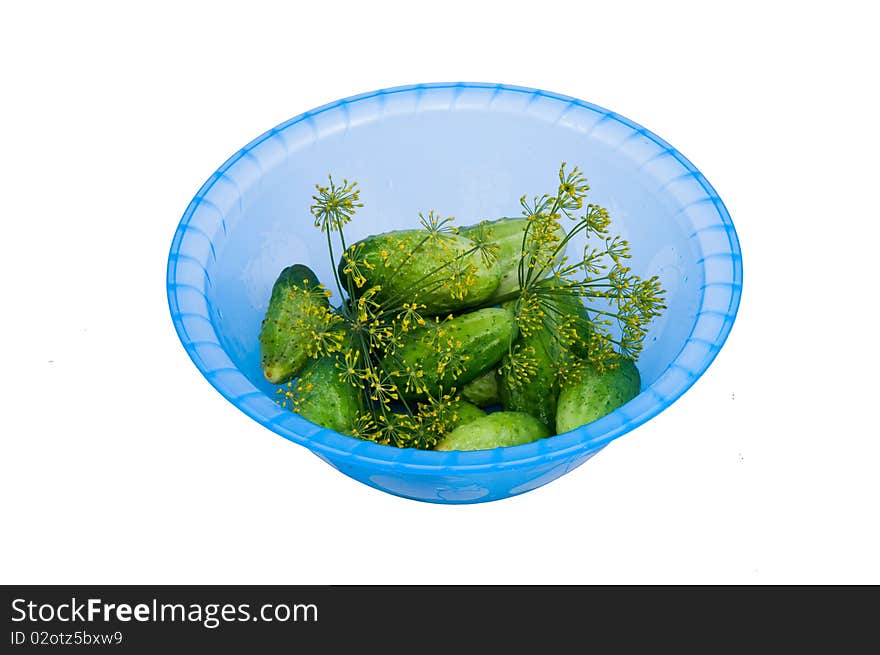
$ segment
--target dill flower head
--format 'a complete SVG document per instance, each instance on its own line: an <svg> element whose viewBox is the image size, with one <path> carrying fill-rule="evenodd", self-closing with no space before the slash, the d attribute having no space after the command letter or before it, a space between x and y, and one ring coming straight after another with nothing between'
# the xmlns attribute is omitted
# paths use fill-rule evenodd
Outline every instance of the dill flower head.
<svg viewBox="0 0 880 655"><path fill-rule="evenodd" d="M311 378L312 378L311 372L306 372L297 379L287 382L284 386L277 388L276 393L279 397L277 401L280 406L291 410L298 413L310 407L311 403L310 394L315 390L315 385Z"/></svg>
<svg viewBox="0 0 880 655"><path fill-rule="evenodd" d="M364 381L366 382L365 391L369 394L369 399L379 404L386 410L390 409L391 401L399 399L398 387L394 379L395 376L390 372L385 371L379 368L372 368L367 371Z"/></svg>
<svg viewBox="0 0 880 655"><path fill-rule="evenodd" d="M395 446L400 448L413 447L427 448L429 446L424 441L421 419L416 415L411 413L395 412L388 411L380 414L376 417L376 429L372 436L374 440L381 444Z"/></svg>
<svg viewBox="0 0 880 655"><path fill-rule="evenodd" d="M365 440L375 440L374 436L377 428L375 418L372 412L367 411L363 411L358 413L350 432L351 436Z"/></svg>
<svg viewBox="0 0 880 655"><path fill-rule="evenodd" d="M397 314L396 318L399 322L402 331L406 332L417 327L425 326L426 322L424 318L419 312L425 308L425 305L417 303L411 303L403 302L401 311Z"/></svg>
<svg viewBox="0 0 880 655"><path fill-rule="evenodd" d="M520 279L522 289L517 307L517 321L523 334L528 336L541 329L555 345L561 374L568 376L580 366L569 355L586 352L586 359L598 368L613 367L620 356L636 359L642 350L648 324L665 309L664 292L656 276L646 280L634 273L626 263L631 257L629 242L610 233L611 220L607 209L591 202L580 215L589 186L578 167L566 174L564 162L560 169L557 195L536 197L532 203L521 200L523 211L538 238L534 246L524 242ZM573 262L566 259L554 266L549 263L573 237L581 232L588 238L582 258ZM573 225L557 243L548 227L550 220L562 215L573 221ZM547 283L547 274L552 265L552 275Z"/></svg>
<svg viewBox="0 0 880 655"><path fill-rule="evenodd" d="M308 337L304 344L306 351L310 357L317 358L339 352L342 348L345 338L343 327L344 321L341 316L328 306L313 305L306 308L303 313L300 328Z"/></svg>
<svg viewBox="0 0 880 655"><path fill-rule="evenodd" d="M519 298L514 305L514 315L520 334L525 337L530 337L542 328L544 323L545 312L542 306L540 295L533 290L529 289L522 291Z"/></svg>
<svg viewBox="0 0 880 655"><path fill-rule="evenodd" d="M342 185L335 184L331 176L328 176L329 182L327 186L316 185L317 195L312 196L314 204L309 208L315 220L315 226L326 232L334 231L340 232L343 226L350 222L357 208L362 207L363 203L359 202L359 192L356 182L343 181Z"/></svg>
<svg viewBox="0 0 880 655"><path fill-rule="evenodd" d="M525 278L526 286L533 279L540 279L553 268L562 243L564 233L560 228L558 214L546 213L533 213L528 216L528 237L523 250L523 263L527 269Z"/></svg>
<svg viewBox="0 0 880 655"><path fill-rule="evenodd" d="M453 429L459 420L458 411L458 406L460 399L456 394L456 390L453 386L449 391L442 390L435 396L429 397L428 402L418 403L418 417L420 418L423 434L422 438L427 441L432 441L431 448L447 433Z"/></svg>
<svg viewBox="0 0 880 655"><path fill-rule="evenodd" d="M358 289L363 288L367 281L366 273L375 269L375 265L365 258L362 257L363 246L363 242L359 242L343 252L342 256L344 264L342 271L348 278L352 280Z"/></svg>
<svg viewBox="0 0 880 655"><path fill-rule="evenodd" d="M480 255L484 264L490 265L497 261L500 251L500 247L494 239L493 230L489 221L483 220L468 231L468 236L474 244Z"/></svg>
<svg viewBox="0 0 880 655"><path fill-rule="evenodd" d="M339 380L355 388L359 388L364 380L365 370L357 364L361 355L360 351L353 348L347 348L341 360L337 359L335 363L336 367L339 371Z"/></svg>
<svg viewBox="0 0 880 655"><path fill-rule="evenodd" d="M398 388L402 388L404 393L416 395L420 394L429 395L429 391L424 382L424 368L405 364L392 370L391 375L399 379Z"/></svg>
<svg viewBox="0 0 880 655"><path fill-rule="evenodd" d="M476 282L477 269L474 264L461 258L456 258L449 261L447 272L449 274L441 281L441 286L447 290L452 298L462 301L466 298L470 290Z"/></svg>
<svg viewBox="0 0 880 655"><path fill-rule="evenodd" d="M538 369L538 365L536 349L531 345L520 343L515 345L503 364L501 366L502 372L511 382L515 386L520 386L531 381Z"/></svg>
<svg viewBox="0 0 880 655"><path fill-rule="evenodd" d="M568 174L565 169L567 164L563 162L560 167L558 175L559 179L559 183L556 197L562 211L567 214L571 212L579 210L583 205L583 201L590 188L585 177L576 165Z"/></svg>
<svg viewBox="0 0 880 655"><path fill-rule="evenodd" d="M426 217L421 211L418 215L420 224L426 231L429 239L434 240L440 239L445 235L453 234L457 231L452 224L455 218L451 217L444 218L431 209Z"/></svg>

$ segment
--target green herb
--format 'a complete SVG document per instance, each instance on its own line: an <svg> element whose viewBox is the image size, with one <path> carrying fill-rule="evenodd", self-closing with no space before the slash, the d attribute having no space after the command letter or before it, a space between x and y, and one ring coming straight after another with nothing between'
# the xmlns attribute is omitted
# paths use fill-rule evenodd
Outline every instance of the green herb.
<svg viewBox="0 0 880 655"><path fill-rule="evenodd" d="M565 379L578 375L586 363L576 352L586 346L588 362L600 370L617 367L620 356L636 360L641 352L649 323L665 309L664 294L657 276L645 280L634 274L625 262L631 255L628 242L610 233L610 217L606 208L590 203L584 208L584 202L590 187L578 167L566 174L564 162L559 171L559 184L556 194L536 197L529 204L524 196L520 202L529 223L523 238L523 253L519 263L520 290L516 293L515 314L521 334L527 338L537 332L557 351L558 375ZM532 367L531 350L511 348L509 366L514 368L511 378L528 382L528 374L517 372ZM581 258L572 262L564 256L559 264L556 260L574 237L584 232L588 241ZM581 299L585 302L589 319L587 330L579 313L559 310ZM559 237L558 226L563 219L571 223L563 238ZM613 326L616 322L620 335L614 336Z"/></svg>
<svg viewBox="0 0 880 655"><path fill-rule="evenodd" d="M605 208L584 202L590 187L577 166L568 173L563 162L554 193L522 200L521 239L517 257L501 251L492 231L500 222L485 221L458 231L452 220L432 211L419 216L420 227L372 236L349 246L343 230L362 205L357 182L319 184L310 209L316 227L326 234L327 249L341 301L335 308L325 301L330 292L321 285L297 285L297 319L286 327L292 341L301 344L309 358L332 361L340 383L350 386L357 396L356 410L336 417L349 416L345 431L356 437L398 447L433 448L459 423L460 389L470 381L496 368L503 356L500 372L508 385L529 385L538 370L535 343L543 344L547 353L553 353L556 382L578 379L590 368L598 371L613 370L623 358L634 361L639 356L650 320L662 313L664 293L657 277L642 280L625 265L630 256L629 243L611 234L609 213ZM493 329L507 341L497 352L480 344L493 343L470 313L504 304L512 327L498 333L497 316ZM293 379L280 389L281 403L298 412L309 385ZM583 232L588 244L575 261L565 255L572 239ZM513 226L505 222L506 240Z"/></svg>

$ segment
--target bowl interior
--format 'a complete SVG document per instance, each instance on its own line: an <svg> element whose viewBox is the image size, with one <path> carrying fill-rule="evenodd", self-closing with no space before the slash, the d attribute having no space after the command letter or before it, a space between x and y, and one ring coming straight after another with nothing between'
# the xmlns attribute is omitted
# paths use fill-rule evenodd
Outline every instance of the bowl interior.
<svg viewBox="0 0 880 655"><path fill-rule="evenodd" d="M272 284L282 268L293 263L306 263L335 294L325 235L315 228L308 210L315 184L332 176L358 181L364 206L345 230L349 243L369 234L417 225L418 213L433 209L463 225L520 213L519 197L553 193L561 161L583 169L591 186L589 200L609 208L613 232L629 240L633 254L630 267L641 276L659 275L667 294L668 309L652 325L639 366L643 381L643 399L627 409L626 424L653 414L679 396L708 366L730 329L738 302L741 273L738 243L727 212L707 181L684 157L656 136L624 118L584 102L529 89L484 85L455 84L418 86L366 94L317 109L273 129L237 153L207 181L184 215L169 258L169 295L178 330L198 366L221 391L249 413L262 412L264 422L276 420L264 404L273 398L275 389L260 372L258 334ZM578 257L584 242L572 243L569 252ZM304 432L304 421L296 417L295 432Z"/></svg>

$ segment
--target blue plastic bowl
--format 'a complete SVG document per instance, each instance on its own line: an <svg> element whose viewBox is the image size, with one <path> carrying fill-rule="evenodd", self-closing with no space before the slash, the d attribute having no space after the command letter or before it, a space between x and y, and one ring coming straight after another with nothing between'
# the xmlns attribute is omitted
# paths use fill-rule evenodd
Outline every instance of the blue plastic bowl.
<svg viewBox="0 0 880 655"><path fill-rule="evenodd" d="M578 99L533 89L494 84L437 83L380 90L337 101L291 119L263 134L233 155L203 185L184 212L171 245L167 271L167 291L173 324L189 356L211 385L239 409L274 432L305 447L343 473L370 486L402 497L440 503L469 503L495 500L533 490L576 468L612 441L661 412L689 389L715 358L733 325L741 294L742 264L738 240L728 212L709 182L685 157L656 135L622 116ZM553 191L560 162L581 166L592 186L589 199L610 209L613 229L633 244L632 271L645 276L658 274L667 292L668 309L652 325L643 355L638 362L644 388L634 400L605 417L572 431L525 445L474 452L438 452L396 448L358 440L318 426L275 404L274 388L260 373L258 334L274 279L286 265L304 262L332 289L332 273L322 233L314 228L308 210L315 185L329 174L359 181L365 206L346 229L349 242L373 233L416 225L418 211L436 210L464 225L486 218L519 214L518 198Z"/></svg>

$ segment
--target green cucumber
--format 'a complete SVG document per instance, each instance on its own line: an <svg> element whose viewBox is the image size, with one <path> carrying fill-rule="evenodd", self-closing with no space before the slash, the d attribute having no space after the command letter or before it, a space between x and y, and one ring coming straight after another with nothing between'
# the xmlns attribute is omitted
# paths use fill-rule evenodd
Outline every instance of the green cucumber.
<svg viewBox="0 0 880 655"><path fill-rule="evenodd" d="M424 315L441 315L483 303L492 296L500 281L500 269L496 261L487 262L479 251L467 253L475 248L474 241L462 235L447 233L432 236L427 230L412 229L394 231L371 236L350 246L338 264L339 279L347 279L356 296L359 289L368 289L375 286L382 287L375 300L397 307L405 303L415 303L425 306L421 310ZM361 288L356 285L357 277L346 258L353 259L361 276ZM457 284L455 279L457 267L469 268L466 281L459 275Z"/></svg>
<svg viewBox="0 0 880 655"><path fill-rule="evenodd" d="M528 412L543 422L551 431L555 430L557 409L559 363L562 358L573 356L587 358L590 323L586 308L578 295L563 292L553 293L545 290L559 285L556 280L550 279L539 284L545 291L539 293L542 300L542 309L547 314L545 326L527 337L520 335L514 347L534 352L535 372L528 381L517 381L511 377L508 366L509 358L505 357L499 370L499 393L504 410ZM570 327L572 319L579 338L572 343L563 345L556 338L559 333L558 326ZM503 306L514 312L516 301L507 301Z"/></svg>
<svg viewBox="0 0 880 655"><path fill-rule="evenodd" d="M309 358L304 341L306 334L304 330L297 329L305 317L307 309L315 305L329 307L329 302L322 286L311 269L304 265L296 264L286 268L280 273L273 286L267 310L261 325L259 340L261 352L261 368L266 379L275 384L281 384L295 377L302 369Z"/></svg>
<svg viewBox="0 0 880 655"><path fill-rule="evenodd" d="M534 353L528 355L534 359L535 370L528 381L518 381L512 378L508 365L510 356L505 356L499 369L499 394L502 407L508 411L525 412L540 420L551 434L555 427L558 389L557 382L557 369L552 353L553 345L548 343L547 334L542 330L527 337L520 336L515 347L528 350L534 349Z"/></svg>
<svg viewBox="0 0 880 655"><path fill-rule="evenodd" d="M468 237L476 236L486 229L490 230L490 240L498 245L497 258L497 264L500 274L500 278L498 286L488 299L489 302L503 300L505 296L519 290L519 264L521 257L524 233L528 224L528 218L516 218L506 217L491 221L486 221L459 229L459 234ZM566 234L561 224L556 232L561 240ZM564 254L564 248L556 257L556 262L560 263ZM545 276L549 276L553 272L549 269L544 272Z"/></svg>
<svg viewBox="0 0 880 655"><path fill-rule="evenodd" d="M448 433L434 449L441 451L466 450L481 450L525 444L551 435L545 425L529 414L521 412L498 411L487 415L460 426Z"/></svg>
<svg viewBox="0 0 880 655"><path fill-rule="evenodd" d="M479 407L486 407L500 402L497 368L493 368L477 377L463 386L461 390L461 397L465 400Z"/></svg>
<svg viewBox="0 0 880 655"><path fill-rule="evenodd" d="M488 415L484 411L475 405L469 402L460 400L455 403L452 408L452 419L448 428L451 430Z"/></svg>
<svg viewBox="0 0 880 655"><path fill-rule="evenodd" d="M340 380L335 358L323 357L308 363L295 383L297 402L295 411L304 418L318 425L348 435L355 424L360 407L360 395L358 389L346 382Z"/></svg>
<svg viewBox="0 0 880 655"><path fill-rule="evenodd" d="M620 407L637 396L640 390L641 381L639 372L632 360L621 358L616 368L600 371L590 364L577 380L563 385L558 398L556 421L556 432L561 434L596 420Z"/></svg>
<svg viewBox="0 0 880 655"><path fill-rule="evenodd" d="M391 375L408 370L422 371L420 382L421 390L405 389L403 383L398 383L399 393L405 398L424 398L428 395L436 397L442 388L447 393L452 387L459 388L495 366L507 350L516 333L513 317L510 311L502 308L485 308L459 315L454 318L438 323L430 323L404 334L401 346L392 354L385 355L381 362L381 368Z"/></svg>

